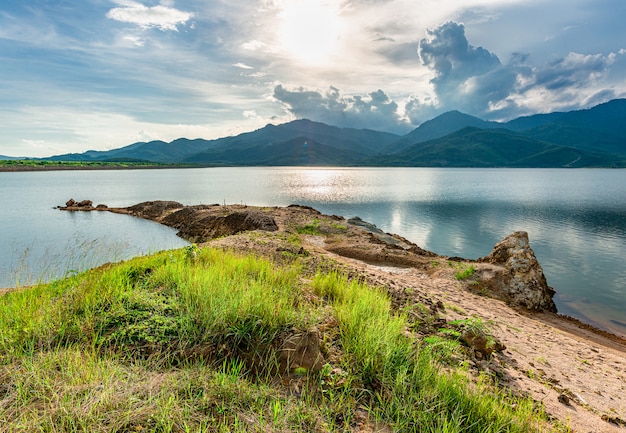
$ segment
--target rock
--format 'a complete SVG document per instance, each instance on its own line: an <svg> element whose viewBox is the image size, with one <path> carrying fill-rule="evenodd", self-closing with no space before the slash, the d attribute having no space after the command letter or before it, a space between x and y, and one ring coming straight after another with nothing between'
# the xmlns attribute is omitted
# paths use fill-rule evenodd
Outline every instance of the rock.
<svg viewBox="0 0 626 433"><path fill-rule="evenodd" d="M76 204L75 206L89 208L93 206L93 202L90 200L82 200L82 201Z"/></svg>
<svg viewBox="0 0 626 433"><path fill-rule="evenodd" d="M77 203L76 202L74 199L70 198L66 203L66 207L71 207L76 206Z"/></svg>
<svg viewBox="0 0 626 433"><path fill-rule="evenodd" d="M320 336L318 330L312 330L301 334L289 335L284 341L280 349L280 356L281 368L285 371L289 372L295 369L301 369L306 371L317 372L321 370L326 361L320 351Z"/></svg>
<svg viewBox="0 0 626 433"><path fill-rule="evenodd" d="M529 244L528 234L522 230L511 234L495 245L494 249L488 256L478 259L478 262L490 263L504 267L504 273L500 276L501 282L495 289L503 291L504 298L511 304L524 307L529 310L536 311L557 312L553 299L555 292L547 283L544 273Z"/></svg>
<svg viewBox="0 0 626 433"><path fill-rule="evenodd" d="M108 209L108 206L105 204L98 204L96 207L96 209Z"/></svg>
<svg viewBox="0 0 626 433"><path fill-rule="evenodd" d="M483 357L490 358L494 352L500 352L506 349L506 348L499 340L494 337L473 329L465 330L461 335L461 340L474 350L475 355L480 359Z"/></svg>
<svg viewBox="0 0 626 433"><path fill-rule="evenodd" d="M570 406L570 399L565 393L561 393L557 398L559 402L565 405Z"/></svg>
<svg viewBox="0 0 626 433"><path fill-rule="evenodd" d="M407 251L411 251L415 254L421 255L434 256L434 254L423 249L406 239L398 235L385 233L374 224L364 221L360 217L356 216L347 221L348 225L356 226L370 233L372 241L376 242L395 248Z"/></svg>

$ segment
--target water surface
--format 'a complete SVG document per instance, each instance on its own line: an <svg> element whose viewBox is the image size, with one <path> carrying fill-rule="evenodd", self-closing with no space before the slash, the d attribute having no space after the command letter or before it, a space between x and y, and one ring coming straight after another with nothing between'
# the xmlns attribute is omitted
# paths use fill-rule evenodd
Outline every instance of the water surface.
<svg viewBox="0 0 626 433"><path fill-rule="evenodd" d="M266 206L283 206L295 203L312 206L323 212L347 217L358 216L389 232L397 233L425 248L441 254L476 258L488 254L496 242L515 230L526 230L550 285L557 290L556 302L559 311L626 335L626 295L626 170L372 168L212 168L203 169L0 173L0 200L5 204L0 211L0 286L48 278L100 263L185 245L170 229L151 222L109 213L67 213L52 209L70 199L88 199L111 206L126 206L149 200L176 200L184 204L237 203Z"/></svg>

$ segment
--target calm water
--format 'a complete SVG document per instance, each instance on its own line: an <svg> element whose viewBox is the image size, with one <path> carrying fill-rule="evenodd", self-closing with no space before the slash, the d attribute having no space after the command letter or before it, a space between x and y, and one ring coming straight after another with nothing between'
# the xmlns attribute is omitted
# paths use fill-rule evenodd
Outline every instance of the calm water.
<svg viewBox="0 0 626 433"><path fill-rule="evenodd" d="M626 335L626 170L474 169L439 169L417 168L382 169L252 168L214 168L210 169L0 173L0 287L52 278L110 261L185 245L172 230L154 223L109 213L67 213L52 209L70 199L88 199L111 206L126 206L149 200L175 200L185 204L238 203L253 205L286 205L294 203L312 206L323 212L347 217L358 216L389 232L398 233L425 248L441 254L476 258L488 254L495 243L515 230L526 230L550 285L558 291L556 300L559 311Z"/></svg>

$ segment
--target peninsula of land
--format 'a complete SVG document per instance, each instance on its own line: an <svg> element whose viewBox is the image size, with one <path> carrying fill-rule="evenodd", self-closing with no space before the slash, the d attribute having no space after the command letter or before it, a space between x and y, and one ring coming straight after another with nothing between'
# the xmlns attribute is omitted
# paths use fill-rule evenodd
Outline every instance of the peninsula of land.
<svg viewBox="0 0 626 433"><path fill-rule="evenodd" d="M517 394L527 395L544 406L548 414L576 431L622 432L626 423L626 340L557 314L552 298L554 291L548 285L525 232L513 233L497 244L489 255L476 261L441 256L423 249L398 235L386 233L359 218L347 220L341 217L322 214L311 208L295 205L287 207L266 207L207 205L187 206L171 201L147 202L124 208L110 208L103 204L93 206L93 202L69 200L62 209L68 211L109 211L152 220L179 230L178 235L201 247L210 246L260 255L278 263L297 261L312 272L321 268L335 268L355 279L383 289L390 296L393 310L409 314L422 338L454 334L458 331L453 324L475 319L489 324L488 340L461 331L459 339L470 349L470 360L476 373L481 372L496 378L499 384ZM326 338L323 331L317 330L315 347L322 345Z"/></svg>
<svg viewBox="0 0 626 433"><path fill-rule="evenodd" d="M308 431L393 432L444 431L473 433L592 432L621 433L626 427L626 340L557 314L551 289L524 232L515 232L498 242L489 255L474 261L438 255L360 219L325 215L307 206L257 207L238 205L185 205L171 201L151 201L120 209L73 198L59 209L71 212L110 212L148 219L175 228L190 246L104 266L47 284L1 292L0 307L0 428L24 431Z"/></svg>

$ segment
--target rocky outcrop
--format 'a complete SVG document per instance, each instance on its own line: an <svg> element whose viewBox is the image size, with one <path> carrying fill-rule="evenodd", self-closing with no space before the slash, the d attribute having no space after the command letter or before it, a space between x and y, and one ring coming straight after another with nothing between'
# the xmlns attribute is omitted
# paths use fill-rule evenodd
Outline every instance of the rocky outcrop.
<svg viewBox="0 0 626 433"><path fill-rule="evenodd" d="M278 227L274 219L270 216L258 212L250 211L233 212L223 216L219 215L207 215L201 210L190 210L188 208L172 213L162 220L163 224L180 229L177 235L192 242L204 242L215 238L232 235L242 232L255 230L272 231L277 231Z"/></svg>
<svg viewBox="0 0 626 433"><path fill-rule="evenodd" d="M91 200L83 200L79 202L71 198L66 202L65 207L60 208L64 210L75 211L87 211L94 210L93 203Z"/></svg>
<svg viewBox="0 0 626 433"><path fill-rule="evenodd" d="M478 259L478 262L488 263L501 266L504 270L498 276L499 284L493 284L491 290L502 290L502 294L509 304L520 306L533 311L557 312L553 299L555 292L548 284L542 269L530 246L527 232L519 231L511 234L495 245L494 249L488 256Z"/></svg>
<svg viewBox="0 0 626 433"><path fill-rule="evenodd" d="M184 208L184 205L178 202L172 201L150 201L148 202L143 202L126 208L127 212L131 215L146 219L158 221L168 214L169 211Z"/></svg>
<svg viewBox="0 0 626 433"><path fill-rule="evenodd" d="M436 254L418 247L417 245L398 235L386 233L373 224L362 220L360 217L356 216L347 220L347 224L358 227L369 233L372 241L387 245L387 246L411 252L415 254L434 257Z"/></svg>
<svg viewBox="0 0 626 433"><path fill-rule="evenodd" d="M269 231L277 231L278 227L273 217L268 214L242 206L238 211L229 210L219 205L208 205L186 206L174 201L151 201L142 203L126 208L126 213L143 218L152 220L179 230L177 235L189 241L201 243L215 238L232 235L246 231L260 230Z"/></svg>

